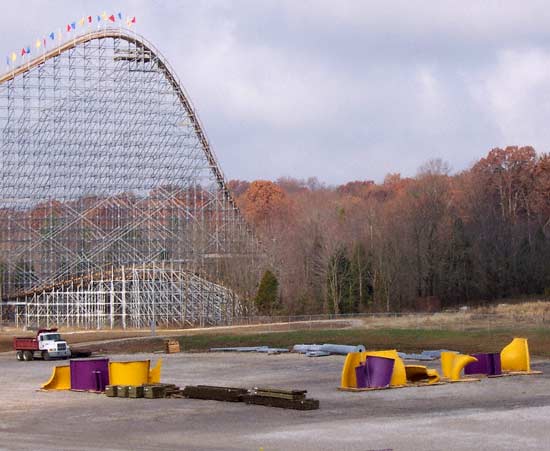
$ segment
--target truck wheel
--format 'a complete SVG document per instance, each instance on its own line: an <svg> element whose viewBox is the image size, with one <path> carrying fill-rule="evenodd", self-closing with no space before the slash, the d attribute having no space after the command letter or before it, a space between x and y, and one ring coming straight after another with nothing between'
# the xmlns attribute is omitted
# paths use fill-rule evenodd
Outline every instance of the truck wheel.
<svg viewBox="0 0 550 451"><path fill-rule="evenodd" d="M48 351L42 351L42 356L43 360L47 361L51 360L50 356Z"/></svg>
<svg viewBox="0 0 550 451"><path fill-rule="evenodd" d="M16 351L16 359L19 361L23 361L24 357L23 356L23 352L21 351Z"/></svg>
<svg viewBox="0 0 550 451"><path fill-rule="evenodd" d="M33 352L31 351L24 351L23 354L23 360L26 361L32 361L33 359Z"/></svg>

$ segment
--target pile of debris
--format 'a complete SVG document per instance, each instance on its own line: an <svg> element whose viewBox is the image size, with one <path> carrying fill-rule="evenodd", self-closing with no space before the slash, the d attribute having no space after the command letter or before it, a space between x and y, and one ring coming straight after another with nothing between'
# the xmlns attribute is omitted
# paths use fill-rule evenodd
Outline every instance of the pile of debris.
<svg viewBox="0 0 550 451"><path fill-rule="evenodd" d="M180 344L178 340L171 339L167 339L164 341L165 347L165 353L167 354L178 353L181 351L180 348Z"/></svg>
<svg viewBox="0 0 550 451"><path fill-rule="evenodd" d="M286 348L274 348L266 346L257 346L255 347L228 347L210 348L210 352L251 352L266 353L270 355L283 353L287 353L290 351Z"/></svg>
<svg viewBox="0 0 550 451"><path fill-rule="evenodd" d="M308 357L320 357L332 355L334 354L339 355L346 355L352 352L365 352L366 348L362 345L353 346L349 345L325 344L321 345L313 344L298 344L293 346L293 352L304 354Z"/></svg>
<svg viewBox="0 0 550 451"><path fill-rule="evenodd" d="M252 389L229 387L199 385L197 386L186 386L183 391L183 396L187 398L222 401L233 402L243 402L247 404L252 404L298 410L314 410L319 409L319 401L315 399L306 398L307 390L284 390L268 388L260 388L256 387Z"/></svg>

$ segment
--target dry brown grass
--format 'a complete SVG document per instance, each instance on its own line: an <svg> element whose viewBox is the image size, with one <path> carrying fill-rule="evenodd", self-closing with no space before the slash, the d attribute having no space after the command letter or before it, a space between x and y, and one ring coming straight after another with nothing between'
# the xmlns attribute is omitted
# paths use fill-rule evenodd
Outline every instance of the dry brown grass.
<svg viewBox="0 0 550 451"><path fill-rule="evenodd" d="M550 321L550 301L539 300L537 301L532 301L517 303L500 303L492 306L475 309L481 313L501 315L513 318L527 318L537 320L548 317Z"/></svg>

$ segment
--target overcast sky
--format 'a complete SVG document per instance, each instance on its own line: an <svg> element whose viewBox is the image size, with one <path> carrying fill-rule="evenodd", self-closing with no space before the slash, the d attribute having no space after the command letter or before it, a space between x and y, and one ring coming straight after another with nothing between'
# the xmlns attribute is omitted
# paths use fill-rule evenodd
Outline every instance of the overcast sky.
<svg viewBox="0 0 550 451"><path fill-rule="evenodd" d="M162 52L172 65L193 102L228 179L275 179L281 176L304 178L312 176L331 184L368 179L379 181L390 171L413 176L420 165L434 157L447 161L455 172L464 169L495 146L532 145L541 153L550 149L550 7L547 1L384 1L304 0L196 1L177 0L95 1L19 1L2 2L2 50L7 54L83 16L120 12L137 17L137 30Z"/></svg>

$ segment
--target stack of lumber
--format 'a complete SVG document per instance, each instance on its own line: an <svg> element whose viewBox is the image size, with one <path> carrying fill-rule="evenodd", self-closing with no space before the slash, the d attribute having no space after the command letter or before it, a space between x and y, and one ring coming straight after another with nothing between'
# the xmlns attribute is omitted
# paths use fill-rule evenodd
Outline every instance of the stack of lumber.
<svg viewBox="0 0 550 451"><path fill-rule="evenodd" d="M183 391L183 395L188 398L234 402L243 402L243 396L247 394L248 390L244 388L225 387L201 385L195 386L186 386Z"/></svg>
<svg viewBox="0 0 550 451"><path fill-rule="evenodd" d="M167 339L166 341L165 339L165 352L168 354L175 353L179 353L180 351L180 345L179 341L171 339Z"/></svg>
<svg viewBox="0 0 550 451"><path fill-rule="evenodd" d="M291 391L269 388L254 388L249 394L244 397L244 402L247 404L252 404L298 410L315 410L319 408L319 401L314 399L307 399L306 396L307 390L289 390Z"/></svg>
<svg viewBox="0 0 550 451"><path fill-rule="evenodd" d="M106 396L111 397L145 398L149 399L166 398L183 398L182 390L174 384L169 384L159 383L157 384L145 384L138 386L122 386L106 385L105 392Z"/></svg>
<svg viewBox="0 0 550 451"><path fill-rule="evenodd" d="M174 384L167 384L159 383L157 384L144 384L143 387L144 397L149 399L166 398L183 398L182 390Z"/></svg>
<svg viewBox="0 0 550 451"><path fill-rule="evenodd" d="M299 410L314 410L319 408L319 401L314 399L306 399L307 390L285 390L266 388L255 388L250 390L245 388L227 387L200 385L195 386L186 386L183 391L183 396L190 398L234 402L243 402L247 404L253 404Z"/></svg>

